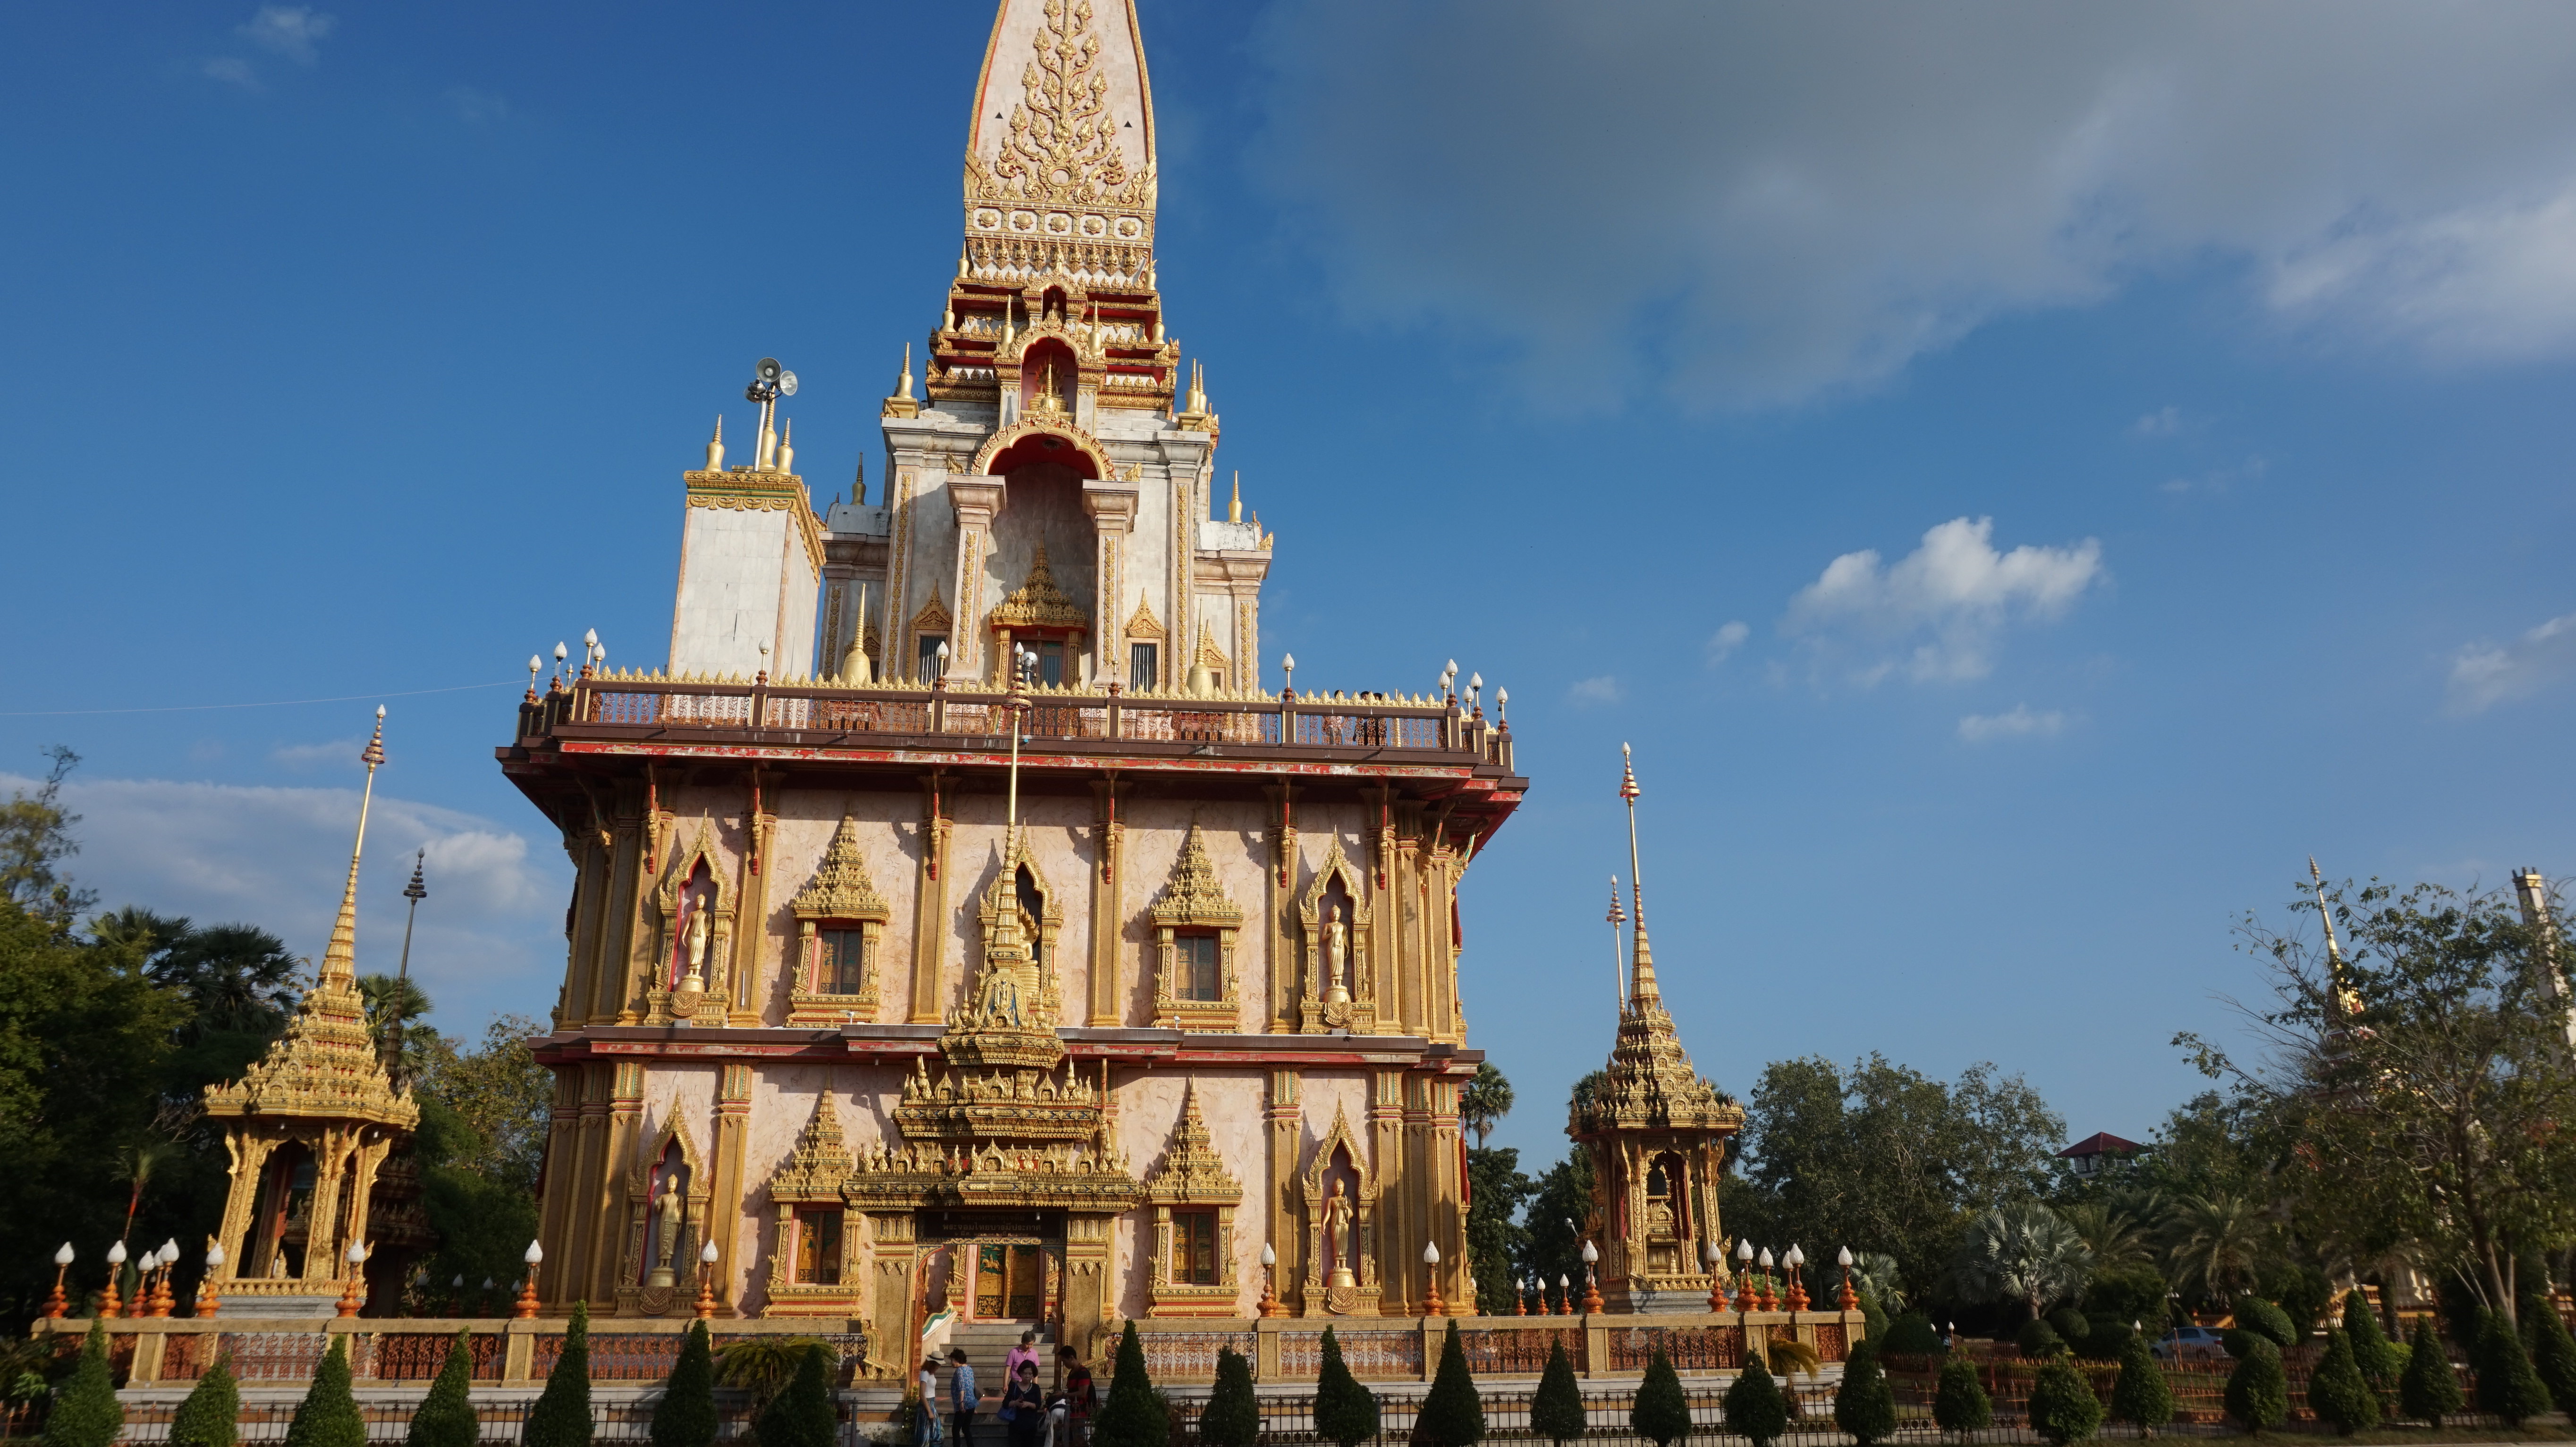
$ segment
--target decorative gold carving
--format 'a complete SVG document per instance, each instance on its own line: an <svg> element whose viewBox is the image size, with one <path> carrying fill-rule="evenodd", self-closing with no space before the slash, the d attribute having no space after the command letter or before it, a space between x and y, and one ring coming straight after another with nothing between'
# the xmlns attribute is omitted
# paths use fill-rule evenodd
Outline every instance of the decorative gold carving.
<svg viewBox="0 0 2576 1447"><path fill-rule="evenodd" d="M1207 851L1202 827L1193 823L1167 884L1148 914L1155 929L1157 964L1155 975L1156 1024L1162 1028L1230 1032L1240 1030L1237 951L1243 912L1227 896ZM1220 946L1220 993L1216 1000L1185 999L1180 988L1177 940L1182 930L1213 930Z"/></svg>
<svg viewBox="0 0 2576 1447"><path fill-rule="evenodd" d="M824 568L823 525L812 510L800 477L784 472L691 471L684 473L688 507L751 511L788 510L801 536L816 577L820 577Z"/></svg>
<svg viewBox="0 0 2576 1447"><path fill-rule="evenodd" d="M932 593L910 622L910 628L915 635L927 633L947 633L952 627L952 617L935 585Z"/></svg>
<svg viewBox="0 0 2576 1447"><path fill-rule="evenodd" d="M1022 72L1023 100L1013 108L1008 132L988 172L969 157L969 199L1151 206L1154 187L1150 172L1131 175L1120 151L1118 132L1107 103L1108 78L1096 68L1100 42L1092 30L1091 0L1046 0L1044 18L1033 39L1034 60Z"/></svg>
<svg viewBox="0 0 2576 1447"><path fill-rule="evenodd" d="M1196 1103L1194 1079L1185 1086L1182 1108L1161 1165L1145 1182L1144 1196L1154 1207L1149 1314L1156 1317L1234 1316L1240 1297L1233 1248L1233 1218L1243 1196L1241 1187L1212 1147L1210 1137ZM1179 1262L1173 1207L1214 1209L1216 1282L1192 1283L1175 1279Z"/></svg>
<svg viewBox="0 0 2576 1447"><path fill-rule="evenodd" d="M887 902L875 891L866 867L855 818L845 813L814 875L792 900L791 909L799 919L882 919L888 912Z"/></svg>
<svg viewBox="0 0 2576 1447"><path fill-rule="evenodd" d="M648 1011L644 1023L651 1025L686 1024L721 1026L728 1023L726 961L730 960L735 899L722 862L715 854L711 827L702 819L693 843L671 859L653 896L660 917L655 935L657 947L645 978ZM702 951L698 938L686 940L687 963L680 966L684 978L673 980L674 960L680 958L682 904L689 882L702 862L706 867L710 900L691 916L712 922ZM687 988L694 975L704 988L695 995ZM702 976L687 968L703 958Z"/></svg>
<svg viewBox="0 0 2576 1447"><path fill-rule="evenodd" d="M1197 647L1193 662L1204 665L1221 676L1229 676L1230 663L1226 654L1216 646L1204 621L1201 622Z"/></svg>
<svg viewBox="0 0 2576 1447"><path fill-rule="evenodd" d="M1381 1295L1376 1244L1376 1213L1380 1195L1379 1178L1350 1127L1345 1109L1337 1105L1334 1123L1312 1153L1299 1185L1304 1204L1307 1272L1302 1288L1302 1315L1378 1315ZM1325 1180L1336 1155L1346 1156L1355 1183L1337 1197ZM1347 1250L1328 1249L1324 1234L1329 1223L1349 1245ZM1336 1265L1325 1266L1329 1255Z"/></svg>
<svg viewBox="0 0 2576 1447"><path fill-rule="evenodd" d="M1031 437L1046 436L1059 439L1091 461L1093 477L1106 478L1114 475L1114 465L1093 436L1062 416L1046 418L1024 418L994 432L977 449L970 467L972 476L989 476L992 462L1017 442Z"/></svg>
<svg viewBox="0 0 2576 1447"><path fill-rule="evenodd" d="M788 1163L772 1177L768 1190L774 1202L839 1202L841 1189L852 1165L831 1093L828 1089L819 1095L813 1113L798 1139Z"/></svg>
<svg viewBox="0 0 2576 1447"><path fill-rule="evenodd" d="M1154 614L1144 593L1140 590L1138 606L1125 625L1124 634L1130 641L1164 641L1167 632Z"/></svg>
<svg viewBox="0 0 2576 1447"><path fill-rule="evenodd" d="M1053 578L1046 549L1041 543L1035 549L1029 573L1019 588L1007 596L988 616L988 625L997 628L1089 628L1089 613L1062 591Z"/></svg>
<svg viewBox="0 0 2576 1447"><path fill-rule="evenodd" d="M1331 835L1327 857L1298 902L1303 983L1300 1004L1300 1033L1317 1034L1344 1028L1355 1034L1375 1034L1378 1020L1370 946L1373 909L1360 874L1351 866L1338 833ZM1341 934L1345 955L1338 980L1327 980L1332 921L1325 914L1328 892L1337 879L1350 903L1350 915ZM1336 983L1349 998L1334 998Z"/></svg>
<svg viewBox="0 0 2576 1447"><path fill-rule="evenodd" d="M890 907L874 888L866 867L856 820L845 813L813 876L791 901L791 914L799 923L791 961L789 1024L838 1022L856 1016L873 1020L878 1004L883 929L890 916ZM860 932L864 970L858 990L834 994L821 988L821 932L826 925L854 927Z"/></svg>
<svg viewBox="0 0 2576 1447"><path fill-rule="evenodd" d="M674 1305L674 1284L660 1279L666 1269L675 1278L694 1265L704 1237L712 1195L712 1174L683 1117L674 1110L662 1129L630 1164L626 1186L627 1216L619 1273L614 1287L619 1315L662 1315ZM676 1142L684 1175L676 1214L656 1198L654 1173ZM648 1272L647 1260L657 1260L662 1264ZM648 1237L654 1249L648 1257Z"/></svg>

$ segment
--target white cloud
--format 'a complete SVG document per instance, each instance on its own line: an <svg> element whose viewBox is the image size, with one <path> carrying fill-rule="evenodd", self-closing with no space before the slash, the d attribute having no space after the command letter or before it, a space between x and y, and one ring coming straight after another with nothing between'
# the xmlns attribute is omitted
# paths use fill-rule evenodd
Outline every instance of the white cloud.
<svg viewBox="0 0 2576 1447"><path fill-rule="evenodd" d="M247 62L235 57L215 57L203 62L200 68L204 76L248 90L258 91L262 88L252 68Z"/></svg>
<svg viewBox="0 0 2576 1447"><path fill-rule="evenodd" d="M1749 638L1750 627L1741 620L1725 623L1711 636L1706 645L1707 662L1712 666L1722 664Z"/></svg>
<svg viewBox="0 0 2576 1447"><path fill-rule="evenodd" d="M2144 414L2132 424L2130 430L2131 435L2141 438L2157 438L2175 435L2184 425L2183 415L2178 407L2169 405L2157 411Z"/></svg>
<svg viewBox="0 0 2576 1447"><path fill-rule="evenodd" d="M457 86L446 93L447 102L459 119L469 124L486 124L505 119L509 113L509 105L504 97L466 86Z"/></svg>
<svg viewBox="0 0 2576 1447"><path fill-rule="evenodd" d="M2222 495L2232 492L2239 483L2258 481L2268 474L2268 460L2260 455L2250 455L2238 464L2215 468L2193 476L2176 476L2159 485L2160 490L2175 495L2193 494Z"/></svg>
<svg viewBox="0 0 2576 1447"><path fill-rule="evenodd" d="M358 757L365 747L366 739L353 737L348 739L303 744L283 745L271 749L270 760L290 769L300 771L344 765Z"/></svg>
<svg viewBox="0 0 2576 1447"><path fill-rule="evenodd" d="M1600 705L1618 703L1623 697L1623 692L1615 675L1604 675L1580 680L1569 688L1569 699L1579 705Z"/></svg>
<svg viewBox="0 0 2576 1447"><path fill-rule="evenodd" d="M2051 737L2061 732L2067 720L2062 711L2033 712L2026 704L2017 704L2011 711L2002 714L1962 716L1958 724L1959 737L1970 743L1981 743L1999 739L2025 737Z"/></svg>
<svg viewBox="0 0 2576 1447"><path fill-rule="evenodd" d="M337 17L319 13L306 6L262 5L252 20L239 27L239 33L262 47L307 67L318 62L318 43L336 29Z"/></svg>
<svg viewBox="0 0 2576 1447"><path fill-rule="evenodd" d="M1990 672L1999 635L2011 622L2055 619L2104 574L2099 541L2090 538L2068 547L2021 545L2004 554L1991 545L1992 520L1960 517L1928 529L1916 550L1889 567L1875 549L1842 554L1791 600L1785 625L1837 659L1857 654L1849 674L1856 683L1873 684L1899 667L1916 681L1953 681L1981 677ZM1901 664L1887 649L1911 647Z"/></svg>
<svg viewBox="0 0 2576 1447"><path fill-rule="evenodd" d="M2443 363L2508 362L2576 353L2576 5L2520 0L2468 7L2387 0L2181 0L2146 7L2003 0L1976 6L1707 5L1694 0L1283 1L1269 13L1258 45L1273 70L1261 170L1310 227L1347 313L1370 324L1455 327L1518 365L1532 393L1597 404L1658 386L1693 404L1774 405L1877 381L1998 316L2099 302L2148 272L2216 260L2242 267L2253 312L2335 343L2360 338Z"/></svg>
<svg viewBox="0 0 2576 1447"><path fill-rule="evenodd" d="M2458 715L2479 714L2494 705L2530 696L2576 672L2576 613L2550 619L2502 646L2482 643L2463 648L2454 658L2448 682L2449 710Z"/></svg>

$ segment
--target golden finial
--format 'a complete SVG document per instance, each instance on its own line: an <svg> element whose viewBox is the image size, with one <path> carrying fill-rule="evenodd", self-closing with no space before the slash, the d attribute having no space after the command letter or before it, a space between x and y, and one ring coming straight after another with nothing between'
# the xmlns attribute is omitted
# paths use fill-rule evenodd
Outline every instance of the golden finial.
<svg viewBox="0 0 2576 1447"><path fill-rule="evenodd" d="M1613 938L1614 990L1623 1012L1626 1006L1625 980L1620 957L1621 929L1626 919L1618 878L1615 874L1610 877L1610 902L1606 920L1612 928Z"/></svg>
<svg viewBox="0 0 2576 1447"><path fill-rule="evenodd" d="M723 470L724 448L722 426L723 418L720 412L716 419L713 434L706 450L705 471L716 472Z"/></svg>
<svg viewBox="0 0 2576 1447"><path fill-rule="evenodd" d="M320 971L322 978L338 977L346 980L354 977L354 927L359 870L372 795L373 776L386 759L382 745L384 706L378 706L374 733L360 756L367 769L358 826L342 900Z"/></svg>
<svg viewBox="0 0 2576 1447"><path fill-rule="evenodd" d="M910 366L910 346L908 341L904 348L902 367L899 376L898 387L895 395L898 400L910 400L913 396L913 378Z"/></svg>
<svg viewBox="0 0 2576 1447"><path fill-rule="evenodd" d="M776 454L775 471L782 473L793 472L792 419L782 419L782 435Z"/></svg>
<svg viewBox="0 0 2576 1447"><path fill-rule="evenodd" d="M1243 513L1240 489L1240 469L1233 471L1232 492L1227 521L1231 524L1240 524L1243 519Z"/></svg>
<svg viewBox="0 0 2576 1447"><path fill-rule="evenodd" d="M1640 1003L1659 1001L1659 992L1653 966L1642 901L1642 875L1635 815L1635 802L1641 793L1634 776L1632 754L1628 744L1623 743L1623 782L1619 793L1627 805L1632 862L1631 885L1634 918L1630 1000Z"/></svg>

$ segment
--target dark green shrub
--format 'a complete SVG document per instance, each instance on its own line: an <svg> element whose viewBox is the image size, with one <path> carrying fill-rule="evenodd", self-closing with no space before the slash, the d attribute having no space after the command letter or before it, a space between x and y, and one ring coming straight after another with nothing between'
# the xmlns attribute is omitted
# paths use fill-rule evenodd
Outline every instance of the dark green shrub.
<svg viewBox="0 0 2576 1447"><path fill-rule="evenodd" d="M479 1439L479 1420L470 1399L472 1356L470 1331L458 1331L432 1387L414 1413L406 1435L407 1447L475 1447Z"/></svg>
<svg viewBox="0 0 2576 1447"><path fill-rule="evenodd" d="M1219 1348L1213 1392L1199 1422L1199 1440L1207 1447L1253 1447L1262 1428L1249 1359L1227 1347Z"/></svg>
<svg viewBox="0 0 2576 1447"><path fill-rule="evenodd" d="M1168 1405L1154 1388L1147 1371L1136 1328L1132 1320L1125 1325L1116 1353L1110 1392L1091 1431L1095 1447L1166 1447L1170 1437Z"/></svg>
<svg viewBox="0 0 2576 1447"><path fill-rule="evenodd" d="M1347 1447L1372 1438L1379 1432L1379 1407L1374 1395L1358 1383L1347 1367L1332 1328L1327 1325L1322 1336L1320 1369L1314 1409L1315 1430L1322 1439ZM1134 1337L1132 1325L1127 1336Z"/></svg>
<svg viewBox="0 0 2576 1447"><path fill-rule="evenodd" d="M2512 1326L2506 1322L2501 1312L2490 1312L2481 1320L2472 1358L2477 1405L2518 1429L2524 1421L2549 1410L2548 1394Z"/></svg>
<svg viewBox="0 0 2576 1447"><path fill-rule="evenodd" d="M682 1348L653 1415L650 1430L651 1447L712 1447L718 1431L711 1340L705 1321L695 1321L685 1335Z"/></svg>
<svg viewBox="0 0 2576 1447"><path fill-rule="evenodd" d="M2576 1340L2548 1301L2544 1298L2532 1307L2525 1323L2532 1338L2532 1363L2551 1398L2572 1422L2576 1422Z"/></svg>
<svg viewBox="0 0 2576 1447"><path fill-rule="evenodd" d="M1484 1438L1485 1424L1481 1400L1466 1363L1457 1321L1450 1317L1433 1383L1418 1412L1414 1441L1425 1447L1470 1447Z"/></svg>
<svg viewBox="0 0 2576 1447"><path fill-rule="evenodd" d="M830 1358L821 1350L809 1349L803 1353L791 1383L764 1407L754 1425L759 1447L835 1447L838 1423L835 1394L828 1378Z"/></svg>
<svg viewBox="0 0 2576 1447"><path fill-rule="evenodd" d="M1581 1437L1588 1428L1588 1417L1578 1381L1560 1338L1552 1342L1550 1356L1531 1406L1532 1434L1558 1444Z"/></svg>
<svg viewBox="0 0 2576 1447"><path fill-rule="evenodd" d="M2108 1318L2134 1323L2159 1333L2168 1317L2167 1282L2155 1268L2139 1266L2099 1271L2089 1280L2082 1298L2083 1309L2090 1319Z"/></svg>
<svg viewBox="0 0 2576 1447"><path fill-rule="evenodd" d="M2343 1331L2329 1331L2327 1348L2313 1371L2306 1393L2307 1408L2319 1419L2346 1437L2379 1424L2380 1414L2377 1396L2359 1369L2350 1340Z"/></svg>
<svg viewBox="0 0 2576 1447"><path fill-rule="evenodd" d="M1938 1374L1933 1407L1934 1422L1944 1431L1964 1435L1985 1430L1992 1422L1992 1401L1984 1389L1974 1362L1963 1354L1953 1353L1943 1364Z"/></svg>
<svg viewBox="0 0 2576 1447"><path fill-rule="evenodd" d="M1896 1429L1896 1406L1893 1391L1878 1363L1878 1352L1866 1339L1852 1348L1834 1401L1834 1423L1864 1447L1890 1438Z"/></svg>
<svg viewBox="0 0 2576 1447"><path fill-rule="evenodd" d="M1940 1354L1943 1349L1938 1331L1923 1313L1910 1311L1895 1318L1879 1344L1882 1354L1889 1356L1934 1356Z"/></svg>
<svg viewBox="0 0 2576 1447"><path fill-rule="evenodd" d="M2015 1343L2022 1356L2035 1359L2055 1356L2067 1351L2067 1342L2044 1318L2035 1318L2020 1328L2015 1337Z"/></svg>
<svg viewBox="0 0 2576 1447"><path fill-rule="evenodd" d="M2245 1354L2240 1356L2224 1390L2224 1408L2247 1432L2258 1432L2281 1425L2288 1418L2287 1380L2279 1350L2269 1339L2252 1333L2239 1333L2244 1339Z"/></svg>
<svg viewBox="0 0 2576 1447"><path fill-rule="evenodd" d="M2403 1355L2382 1333L2376 1316L2360 1289L2354 1289L2344 1300L2340 1326L2351 1343L2357 1366L2366 1381L2382 1391L2395 1385Z"/></svg>
<svg viewBox="0 0 2576 1447"><path fill-rule="evenodd" d="M2091 1438L2101 1423L2104 1408L2080 1371L2068 1360L2061 1357L2045 1364L2036 1375L2029 1401L2029 1419L2032 1429L2058 1447Z"/></svg>
<svg viewBox="0 0 2576 1447"><path fill-rule="evenodd" d="M285 1439L286 1447L366 1447L366 1426L352 1393L347 1334L335 1335L290 1423Z"/></svg>
<svg viewBox="0 0 2576 1447"><path fill-rule="evenodd" d="M1688 1435L1691 1427L1687 1399L1677 1373L1660 1343L1655 1349L1634 1400L1631 1415L1631 1428L1640 1437L1666 1447ZM1572 1381L1569 1363L1568 1382Z"/></svg>
<svg viewBox="0 0 2576 1447"><path fill-rule="evenodd" d="M2132 1332L2121 1349L2119 1375L2114 1386L2110 1407L2113 1418L2130 1423L2148 1435L2171 1421L2176 1411L2170 1385L2145 1336Z"/></svg>
<svg viewBox="0 0 2576 1447"><path fill-rule="evenodd" d="M2081 1353L2085 1351L2091 1323L2083 1314L2070 1306L2062 1306L2047 1314L2046 1321L2071 1350Z"/></svg>
<svg viewBox="0 0 2576 1447"><path fill-rule="evenodd" d="M2312 1335L2319 1319L2333 1302L2333 1292L2322 1271L2313 1266L2283 1266L2266 1276L2262 1295L2277 1305L2295 1333L2295 1339L2282 1345L2289 1346L2304 1344Z"/></svg>
<svg viewBox="0 0 2576 1447"><path fill-rule="evenodd" d="M523 1447L590 1447L593 1429L587 1361L588 1315L586 1301L576 1303L559 1356L536 1403L531 1407L523 1427Z"/></svg>
<svg viewBox="0 0 2576 1447"><path fill-rule="evenodd" d="M2444 1344L2429 1321L2419 1320L2410 1342L2407 1361L2398 1386L2400 1408L2408 1417L2420 1420L2439 1430L2445 1417L2458 1414L2463 1406L2463 1393Z"/></svg>
<svg viewBox="0 0 2576 1447"><path fill-rule="evenodd" d="M1749 1356L1724 1398L1726 1425L1734 1432L1750 1439L1758 1447L1767 1447L1785 1433L1789 1419L1788 1404L1763 1364Z"/></svg>
<svg viewBox="0 0 2576 1447"><path fill-rule="evenodd" d="M1865 1339L1875 1340L1884 1337L1889 1329L1889 1319L1884 1310L1868 1292L1856 1292L1855 1296L1864 1319ZM1819 1296L1818 1305L1829 1307L1832 1303L1830 1298Z"/></svg>
<svg viewBox="0 0 2576 1447"><path fill-rule="evenodd" d="M43 1436L46 1447L111 1447L121 1432L126 1413L117 1398L106 1333L102 1321L93 1315L74 1369L50 1407Z"/></svg>
<svg viewBox="0 0 2576 1447"><path fill-rule="evenodd" d="M2078 1355L2090 1360L2115 1361L2120 1359L2128 1342L2139 1335L2128 1320L2104 1318L2090 1322L2090 1328L2078 1350Z"/></svg>
<svg viewBox="0 0 2576 1447"><path fill-rule="evenodd" d="M169 1447L235 1447L238 1438L239 1398L238 1384L229 1367L229 1356L220 1356L199 1379L172 1417L168 1439Z"/></svg>
<svg viewBox="0 0 2576 1447"><path fill-rule="evenodd" d="M2237 1298L2233 1308L2236 1331L2253 1333L2270 1341L2274 1346L2285 1349L2299 1344L2304 1334L2281 1308L2268 1300L2248 1294Z"/></svg>

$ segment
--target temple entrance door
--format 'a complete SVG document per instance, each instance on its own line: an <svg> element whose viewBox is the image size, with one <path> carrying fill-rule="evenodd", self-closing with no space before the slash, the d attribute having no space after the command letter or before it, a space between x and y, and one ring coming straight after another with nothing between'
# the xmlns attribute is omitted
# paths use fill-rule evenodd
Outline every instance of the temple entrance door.
<svg viewBox="0 0 2576 1447"><path fill-rule="evenodd" d="M1046 1263L1044 1250L1038 1243L986 1241L975 1245L974 1308L975 1319L1037 1321L1043 1318L1046 1293Z"/></svg>

